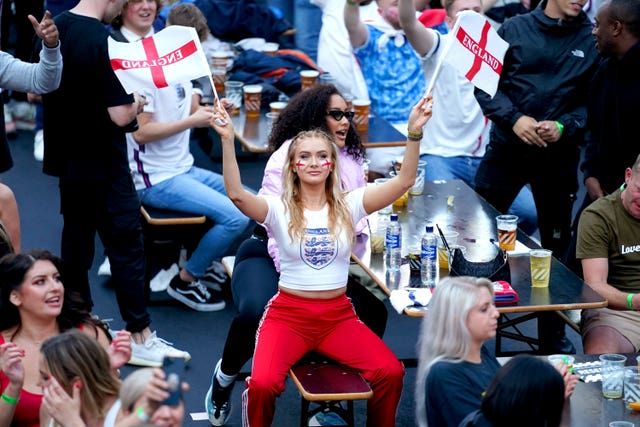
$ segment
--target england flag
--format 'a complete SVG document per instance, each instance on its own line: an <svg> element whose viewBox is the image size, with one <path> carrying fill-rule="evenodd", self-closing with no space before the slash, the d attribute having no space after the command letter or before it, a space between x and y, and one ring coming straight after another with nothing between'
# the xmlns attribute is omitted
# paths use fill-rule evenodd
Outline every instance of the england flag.
<svg viewBox="0 0 640 427"><path fill-rule="evenodd" d="M153 87L160 88L205 76L210 75L210 69L197 35L195 28L175 25L167 27L154 35L133 43L122 43L109 38L108 45L110 60L112 68L127 93L131 93L140 89Z"/></svg>

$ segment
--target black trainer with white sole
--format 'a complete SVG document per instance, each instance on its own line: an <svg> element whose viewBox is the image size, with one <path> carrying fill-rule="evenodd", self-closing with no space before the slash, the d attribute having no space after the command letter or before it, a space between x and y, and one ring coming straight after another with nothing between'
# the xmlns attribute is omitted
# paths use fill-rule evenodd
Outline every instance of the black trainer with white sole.
<svg viewBox="0 0 640 427"><path fill-rule="evenodd" d="M167 289L167 293L175 299L181 302L191 308L198 311L218 311L224 309L226 305L223 299L207 289L200 281L188 282L182 280L178 273L171 281Z"/></svg>
<svg viewBox="0 0 640 427"><path fill-rule="evenodd" d="M219 262L213 261L210 267L208 267L206 271L204 276L199 279L201 283L205 285L208 288L217 291L222 291L222 287L226 284L229 279L229 277L224 266Z"/></svg>

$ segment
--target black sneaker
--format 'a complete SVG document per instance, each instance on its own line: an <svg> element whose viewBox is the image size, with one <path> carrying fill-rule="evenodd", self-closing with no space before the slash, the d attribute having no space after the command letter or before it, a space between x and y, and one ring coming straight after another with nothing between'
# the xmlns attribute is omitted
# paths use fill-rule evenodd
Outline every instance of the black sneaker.
<svg viewBox="0 0 640 427"><path fill-rule="evenodd" d="M219 292L222 291L222 287L229 279L229 277L224 266L219 262L213 261L210 267L208 267L206 271L204 276L199 279L201 283L205 285L208 288Z"/></svg>
<svg viewBox="0 0 640 427"><path fill-rule="evenodd" d="M235 381L226 387L222 387L217 380L216 376L221 364L221 358L217 364L213 374L211 384L207 392L205 399L205 407L210 423L214 426L224 426L230 417L232 406L231 408L230 395Z"/></svg>
<svg viewBox="0 0 640 427"><path fill-rule="evenodd" d="M182 281L178 273L171 281L167 289L167 293L174 298L191 308L198 311L216 311L224 309L226 304L223 299L210 292L200 281L188 282Z"/></svg>

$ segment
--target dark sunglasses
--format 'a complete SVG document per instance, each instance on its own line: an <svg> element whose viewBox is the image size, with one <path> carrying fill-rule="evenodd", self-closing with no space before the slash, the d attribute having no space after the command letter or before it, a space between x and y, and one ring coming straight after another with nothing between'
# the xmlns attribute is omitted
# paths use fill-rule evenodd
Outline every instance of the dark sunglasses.
<svg viewBox="0 0 640 427"><path fill-rule="evenodd" d="M352 121L355 113L351 111L331 110L327 113L327 114L337 121L341 121L343 117L346 117L348 121Z"/></svg>

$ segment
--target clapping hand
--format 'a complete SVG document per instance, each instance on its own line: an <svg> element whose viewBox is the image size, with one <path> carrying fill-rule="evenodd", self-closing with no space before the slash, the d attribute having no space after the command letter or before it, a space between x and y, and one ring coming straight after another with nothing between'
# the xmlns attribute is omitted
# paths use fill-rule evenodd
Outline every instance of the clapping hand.
<svg viewBox="0 0 640 427"><path fill-rule="evenodd" d="M132 352L131 341L131 333L125 330L116 331L116 336L114 337L108 350L108 352L112 369L118 369L124 365L130 360Z"/></svg>
<svg viewBox="0 0 640 427"><path fill-rule="evenodd" d="M12 342L6 342L0 346L0 370L6 375L10 382L12 384L22 388L24 380L25 372L22 360L25 355L25 351Z"/></svg>
<svg viewBox="0 0 640 427"><path fill-rule="evenodd" d="M44 15L44 16L39 23L33 15L29 15L28 17L38 37L42 39L44 44L49 48L53 48L57 46L59 42L59 33L57 28L52 18L51 13L47 10Z"/></svg>

